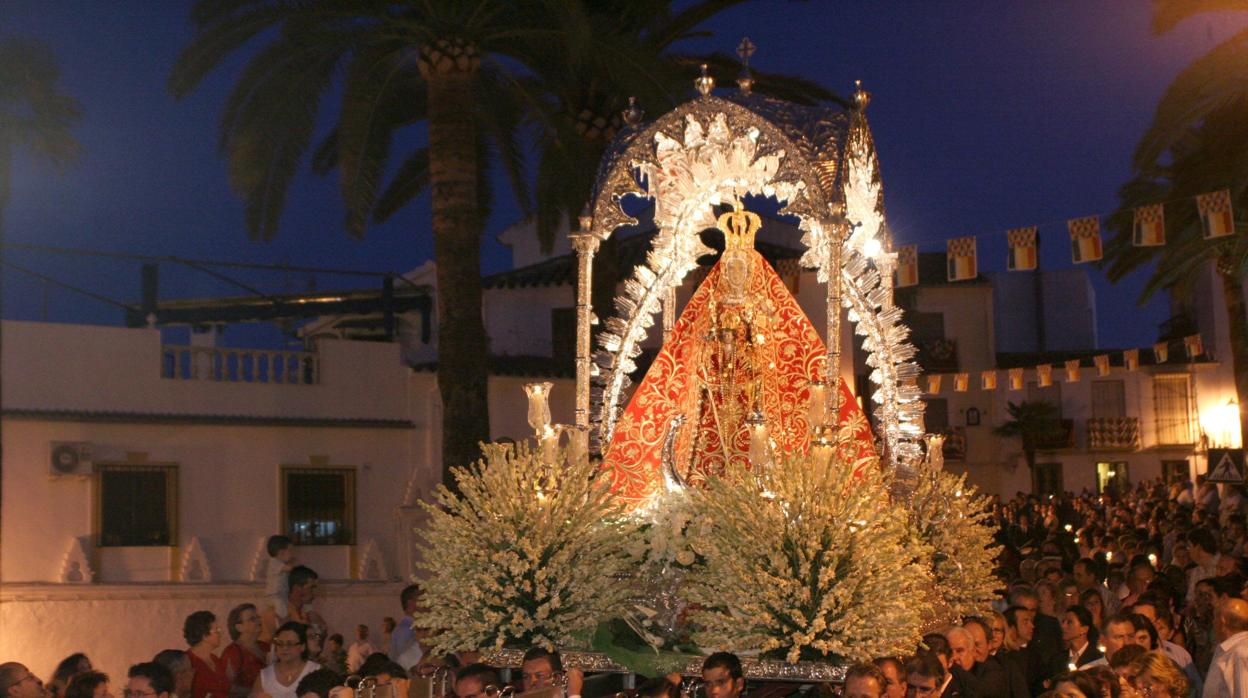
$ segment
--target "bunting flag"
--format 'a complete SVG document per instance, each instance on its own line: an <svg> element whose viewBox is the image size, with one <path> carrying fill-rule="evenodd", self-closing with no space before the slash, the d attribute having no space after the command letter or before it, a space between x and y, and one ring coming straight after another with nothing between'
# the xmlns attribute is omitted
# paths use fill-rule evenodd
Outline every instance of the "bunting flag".
<svg viewBox="0 0 1248 698"><path fill-rule="evenodd" d="M942 377L940 374L929 374L927 377L928 386L926 391L930 394L937 394L940 392Z"/></svg>
<svg viewBox="0 0 1248 698"><path fill-rule="evenodd" d="M1165 244L1164 219L1164 204L1159 204L1140 207L1134 210L1133 245L1139 247L1161 246Z"/></svg>
<svg viewBox="0 0 1248 698"><path fill-rule="evenodd" d="M1157 364L1166 363L1168 359L1168 342L1162 341L1154 344L1153 349L1155 359Z"/></svg>
<svg viewBox="0 0 1248 698"><path fill-rule="evenodd" d="M896 287L901 288L917 285L919 281L918 266L918 254L917 245L906 245L898 248L898 255Z"/></svg>
<svg viewBox="0 0 1248 698"><path fill-rule="evenodd" d="M994 370L986 370L981 372L981 389L986 390L995 390L997 386L997 372Z"/></svg>
<svg viewBox="0 0 1248 698"><path fill-rule="evenodd" d="M1023 388L1024 370L1023 368L1011 368L1009 371L1010 390L1020 390Z"/></svg>
<svg viewBox="0 0 1248 698"><path fill-rule="evenodd" d="M1103 377L1109 375L1110 371L1110 358L1108 354L1101 354L1093 357L1094 362L1098 376Z"/></svg>
<svg viewBox="0 0 1248 698"><path fill-rule="evenodd" d="M1066 382L1071 383L1080 382L1080 359L1073 359L1065 361Z"/></svg>
<svg viewBox="0 0 1248 698"><path fill-rule="evenodd" d="M1134 371L1138 369L1138 349L1123 350L1123 355L1124 367L1129 371Z"/></svg>
<svg viewBox="0 0 1248 698"><path fill-rule="evenodd" d="M1202 339L1200 334L1194 334L1184 338L1184 346L1188 359L1194 359L1203 353L1203 346Z"/></svg>
<svg viewBox="0 0 1248 698"><path fill-rule="evenodd" d="M974 235L950 239L947 243L947 260L948 264L947 277L950 282L969 280L976 278L977 274L976 255L976 240Z"/></svg>
<svg viewBox="0 0 1248 698"><path fill-rule="evenodd" d="M1037 269L1037 228L1033 226L1025 228L1014 229L1007 232L1008 248L1007 267L1008 271L1023 271Z"/></svg>
<svg viewBox="0 0 1248 698"><path fill-rule="evenodd" d="M1102 258L1102 249L1098 215L1069 220L1067 224L1072 246L1072 257L1073 263L1077 264L1097 261Z"/></svg>
<svg viewBox="0 0 1248 698"><path fill-rule="evenodd" d="M1040 387L1048 387L1052 385L1052 365L1048 364L1036 365L1037 379L1037 385Z"/></svg>
<svg viewBox="0 0 1248 698"><path fill-rule="evenodd" d="M1202 226L1202 234L1205 239L1212 239L1231 235L1235 232L1232 212L1231 199L1229 189L1224 189L1214 192L1198 195L1197 200L1198 208Z"/></svg>
<svg viewBox="0 0 1248 698"><path fill-rule="evenodd" d="M969 385L969 373L965 372L955 374L954 382L954 388L956 392L967 392Z"/></svg>

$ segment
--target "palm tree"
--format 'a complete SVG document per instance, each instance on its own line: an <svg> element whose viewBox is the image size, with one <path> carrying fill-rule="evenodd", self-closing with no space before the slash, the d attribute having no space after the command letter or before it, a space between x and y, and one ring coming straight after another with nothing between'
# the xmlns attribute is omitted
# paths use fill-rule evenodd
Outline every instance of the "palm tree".
<svg viewBox="0 0 1248 698"><path fill-rule="evenodd" d="M660 54L674 41L689 36L704 19L743 0L706 0L674 15L667 11L670 1L584 3L574 0L425 0L421 2L314 0L296 3L285 0L199 0L192 11L197 37L181 54L168 83L175 96L185 96L228 56L259 36L277 35L244 68L228 100L220 128L220 144L229 161L230 180L244 200L249 231L259 239L275 236L289 184L310 148L314 170L325 173L337 170L350 233L362 236L369 222L384 220L427 189L431 189L438 292L438 381L444 412L442 455L447 466L472 462L489 433L486 400L486 338L481 317L479 241L491 197L487 178L492 161L503 167L525 214L532 210L525 175L525 137L535 132L545 153L538 165L539 212L558 200L561 212L583 205L606 139L575 127L589 102L612 112L611 99L634 93L647 105L666 105L675 101L675 73L685 65ZM339 74L343 79L342 101L333 129L312 148L321 103ZM396 168L387 165L400 130L424 122L429 145L412 150ZM667 28L662 35L639 33L636 26L648 23ZM554 232L546 214L541 228Z"/></svg>
<svg viewBox="0 0 1248 698"><path fill-rule="evenodd" d="M1107 246L1103 266L1114 283L1140 268L1156 264L1139 299L1144 303L1162 289L1189 303L1200 301L1192 296L1201 275L1212 264L1221 283L1229 319L1231 358L1239 403L1248 398L1248 321L1243 300L1243 279L1248 270L1248 242L1240 235L1204 241L1193 196L1229 187L1237 214L1248 206L1248 72L1243 59L1248 51L1248 31L1240 31L1191 64L1177 77L1160 100L1153 123L1137 145L1133 160L1134 176L1119 190L1120 210L1108 219L1108 227L1116 233ZM1185 19L1204 13L1246 9L1243 3L1231 0L1157 0L1152 25L1155 34L1166 33ZM1165 247L1132 247L1132 208L1165 201ZM1248 437L1248 413L1241 413L1241 433Z"/></svg>
<svg viewBox="0 0 1248 698"><path fill-rule="evenodd" d="M0 39L0 272L4 262L4 216L11 197L12 169L15 156L20 153L33 160L47 162L59 171L75 161L81 147L71 134L71 128L82 116L82 107L76 100L59 91L60 68L51 48L36 40L21 38ZM0 483L2 483L3 445L0 439ZM2 323L0 323L0 347L2 347Z"/></svg>
<svg viewBox="0 0 1248 698"><path fill-rule="evenodd" d="M1062 425L1057 408L1050 403L1042 401L1024 401L1017 404L1011 402L1007 402L1007 410L1010 420L992 430L998 436L1020 439L1023 453L1030 473L1034 476L1037 451L1063 433Z"/></svg>

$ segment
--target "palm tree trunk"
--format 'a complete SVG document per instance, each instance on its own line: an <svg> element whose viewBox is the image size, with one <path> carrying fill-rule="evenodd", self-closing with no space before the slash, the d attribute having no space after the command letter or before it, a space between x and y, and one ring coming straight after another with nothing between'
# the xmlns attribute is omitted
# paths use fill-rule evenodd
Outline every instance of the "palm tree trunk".
<svg viewBox="0 0 1248 698"><path fill-rule="evenodd" d="M436 263L438 342L437 380L443 408L442 438L443 481L453 488L450 467L467 466L482 455L477 443L489 440L487 339L482 318L482 292L480 270L480 240L483 222L478 214L476 128L474 122L474 80L477 67L475 56L453 55L444 42L422 50L420 68L427 85L430 175L432 195L432 225Z"/></svg>
<svg viewBox="0 0 1248 698"><path fill-rule="evenodd" d="M1220 273L1228 316L1232 366L1235 382L1241 429L1241 444L1248 446L1248 379L1248 317L1246 313L1242 282L1232 273Z"/></svg>

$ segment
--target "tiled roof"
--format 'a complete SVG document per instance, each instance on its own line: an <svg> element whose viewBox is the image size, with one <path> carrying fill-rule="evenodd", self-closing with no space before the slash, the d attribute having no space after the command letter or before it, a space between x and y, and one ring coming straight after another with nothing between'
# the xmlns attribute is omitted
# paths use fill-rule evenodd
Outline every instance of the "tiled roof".
<svg viewBox="0 0 1248 698"><path fill-rule="evenodd" d="M576 260L574 252L528 266L487 276L481 281L484 288L506 288L574 285L576 273ZM645 262L646 255L656 231L652 231L622 238L618 242L620 278L616 281L622 281L630 275L635 267ZM802 250L760 240L756 240L755 249L775 267L781 262L800 258ZM699 261L708 267L716 258L707 257Z"/></svg>

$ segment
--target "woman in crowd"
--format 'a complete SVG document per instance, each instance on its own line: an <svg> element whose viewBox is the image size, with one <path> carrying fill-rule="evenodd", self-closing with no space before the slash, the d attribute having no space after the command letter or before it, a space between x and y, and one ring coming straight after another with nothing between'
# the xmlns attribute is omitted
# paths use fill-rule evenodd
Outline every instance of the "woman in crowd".
<svg viewBox="0 0 1248 698"><path fill-rule="evenodd" d="M188 646L186 655L191 664L194 673L192 681L192 698L228 698L230 691L230 682L225 669L225 664L215 652L221 647L223 631L217 623L215 615L208 611L198 611L189 615L184 622L183 634Z"/></svg>
<svg viewBox="0 0 1248 698"><path fill-rule="evenodd" d="M1188 691L1188 679L1179 667L1161 652L1149 652L1134 663L1138 669L1135 682L1136 688L1147 698L1185 698Z"/></svg>
<svg viewBox="0 0 1248 698"><path fill-rule="evenodd" d="M54 672L47 690L52 698L62 698L69 681L74 675L93 670L93 665L84 653L76 653L67 657L59 663Z"/></svg>
<svg viewBox="0 0 1248 698"><path fill-rule="evenodd" d="M109 677L104 673L92 670L88 670L74 675L69 681L64 693L64 698L114 698L110 690Z"/></svg>
<svg viewBox="0 0 1248 698"><path fill-rule="evenodd" d="M307 625L294 621L289 621L278 628L272 642L276 658L274 662L262 670L253 688L255 693L272 698L297 698L296 689L303 677L321 668L319 664L308 659L307 639Z"/></svg>
<svg viewBox="0 0 1248 698"><path fill-rule="evenodd" d="M1091 613L1094 621L1094 627L1098 628L1102 626L1105 615L1104 610L1104 601L1097 589L1093 588L1087 590L1080 594L1079 599L1079 603Z"/></svg>
<svg viewBox="0 0 1248 698"><path fill-rule="evenodd" d="M270 647L268 643L259 640L262 629L261 619L256 606L250 603L244 603L231 610L227 618L227 628L232 641L220 655L225 665L225 672L231 683L231 695L235 698L246 698L250 693L261 671L267 663Z"/></svg>

